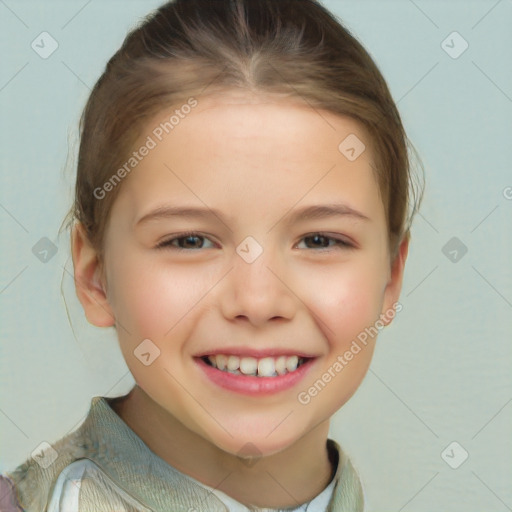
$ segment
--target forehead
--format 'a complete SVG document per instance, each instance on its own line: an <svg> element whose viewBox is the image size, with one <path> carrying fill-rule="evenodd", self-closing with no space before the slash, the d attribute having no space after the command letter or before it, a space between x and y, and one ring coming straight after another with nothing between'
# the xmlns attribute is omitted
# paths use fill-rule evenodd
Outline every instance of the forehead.
<svg viewBox="0 0 512 512"><path fill-rule="evenodd" d="M131 209L132 218L138 216L144 208L178 200L222 207L227 201L232 208L248 210L250 204L268 207L283 207L285 203L295 203L307 194L310 198L332 196L332 202L336 201L336 191L344 191L345 199L349 196L360 208L373 209L378 193L372 167L370 141L363 126L353 119L314 108L299 98L285 98L281 95L235 91L228 93L197 97L197 105L192 109L184 109L171 126L169 120L180 108L179 104L162 111L147 121L135 149L151 138L155 145L124 181L118 201ZM349 137L355 137L368 148L355 161L350 161L340 150L340 144Z"/></svg>
<svg viewBox="0 0 512 512"><path fill-rule="evenodd" d="M290 142L298 143L304 138L310 137L312 132L321 132L325 142L324 146L331 145L335 150L340 135L345 131L359 134L361 138L367 138L364 127L354 119L346 116L341 116L322 109L316 108L299 97L291 97L280 94L261 93L237 91L230 91L224 94L215 94L200 98L197 105L189 116L196 128L203 128L206 132L212 128L211 122L215 118L224 121L215 127L216 131L227 134L232 138L254 138L263 139L277 136ZM151 121L153 125L163 116L160 114ZM309 145L310 150L315 148Z"/></svg>

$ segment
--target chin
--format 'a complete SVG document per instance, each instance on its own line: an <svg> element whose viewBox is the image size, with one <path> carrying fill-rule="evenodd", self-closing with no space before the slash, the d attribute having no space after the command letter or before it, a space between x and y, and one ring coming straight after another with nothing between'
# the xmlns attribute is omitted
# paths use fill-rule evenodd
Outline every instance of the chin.
<svg viewBox="0 0 512 512"><path fill-rule="evenodd" d="M247 460L248 463L253 461L257 458L270 456L285 450L294 444L301 436L299 432L292 436L288 435L284 437L284 432L279 435L275 432L267 434L273 429L263 429L258 432L248 434L247 432L238 434L231 432L234 436L230 436L223 429L221 437L212 438L211 434L206 439L218 448L230 454Z"/></svg>

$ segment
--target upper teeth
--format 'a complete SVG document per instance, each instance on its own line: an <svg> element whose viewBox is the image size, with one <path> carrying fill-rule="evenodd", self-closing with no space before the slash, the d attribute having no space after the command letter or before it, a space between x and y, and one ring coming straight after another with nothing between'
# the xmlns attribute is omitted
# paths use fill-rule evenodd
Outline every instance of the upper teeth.
<svg viewBox="0 0 512 512"><path fill-rule="evenodd" d="M268 377L280 375L294 371L303 359L296 355L290 356L266 357L259 359L252 357L242 357L230 355L219 354L207 356L212 365L220 370L232 373L256 376L256 375Z"/></svg>

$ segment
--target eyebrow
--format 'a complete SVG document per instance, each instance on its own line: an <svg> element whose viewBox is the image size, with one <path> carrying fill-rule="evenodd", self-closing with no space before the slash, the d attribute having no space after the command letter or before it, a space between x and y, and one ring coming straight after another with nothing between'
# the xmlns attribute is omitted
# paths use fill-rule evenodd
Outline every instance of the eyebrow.
<svg viewBox="0 0 512 512"><path fill-rule="evenodd" d="M370 221L371 219L359 211L345 204L327 204L323 205L312 205L293 210L291 210L291 215L287 223L291 224L300 220L311 220L324 218L341 217L348 217L354 220L365 221ZM153 220L166 219L175 217L205 219L216 217L225 223L224 215L218 210L209 208L197 207L161 206L144 215L135 222L135 227ZM289 212L280 219L290 214Z"/></svg>

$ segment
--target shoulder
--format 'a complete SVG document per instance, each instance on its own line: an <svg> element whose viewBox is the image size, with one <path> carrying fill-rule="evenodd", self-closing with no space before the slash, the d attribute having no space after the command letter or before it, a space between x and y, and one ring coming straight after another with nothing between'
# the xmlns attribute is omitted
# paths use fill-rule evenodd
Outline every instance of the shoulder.
<svg viewBox="0 0 512 512"><path fill-rule="evenodd" d="M4 512L17 512L22 511L21 507L19 503L15 486L14 482L7 476L0 475L0 510Z"/></svg>
<svg viewBox="0 0 512 512"><path fill-rule="evenodd" d="M88 459L79 459L67 466L60 474L54 486L49 500L47 512L78 512L82 510L93 510L97 512L110 512L114 510L118 512L151 512L147 508L114 482L97 464Z"/></svg>
<svg viewBox="0 0 512 512"><path fill-rule="evenodd" d="M348 512L363 512L365 507L364 505L365 501L363 488L359 474L352 463L347 453L343 451L337 442L328 438L328 444L333 450L337 452L338 460L338 464L335 477L335 486L330 504L329 510L333 512L341 511Z"/></svg>
<svg viewBox="0 0 512 512"><path fill-rule="evenodd" d="M78 512L82 510L94 510L98 512L150 512L148 509L115 483L103 469L87 457L77 458L80 454L84 455L77 440L68 439L66 444L56 442L55 447L60 449L59 456L51 465L45 468L34 459L28 460L13 471L0 476L0 512ZM62 450L66 445L68 450Z"/></svg>
<svg viewBox="0 0 512 512"><path fill-rule="evenodd" d="M6 472L0 478L0 501L2 495L6 495L5 500L13 502L12 506L14 511L23 510L28 512L45 510L57 479L60 473L73 462L86 454L86 444L79 434L75 432L59 440L52 445L44 443L39 451L28 458L14 470ZM0 510L9 510L2 500Z"/></svg>

